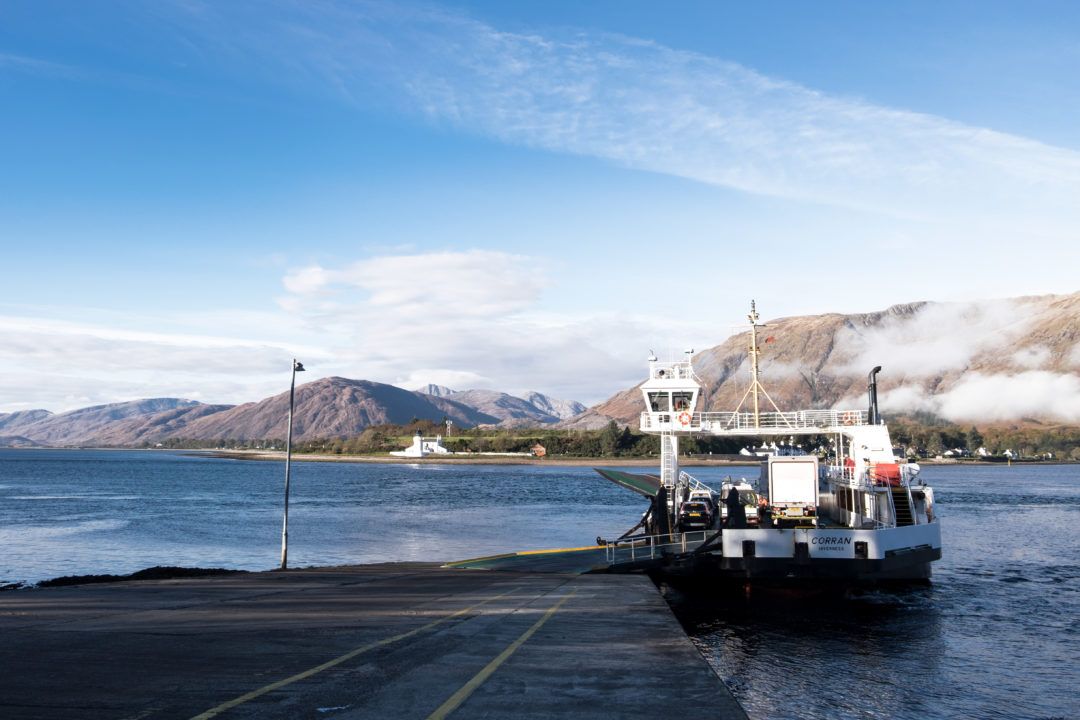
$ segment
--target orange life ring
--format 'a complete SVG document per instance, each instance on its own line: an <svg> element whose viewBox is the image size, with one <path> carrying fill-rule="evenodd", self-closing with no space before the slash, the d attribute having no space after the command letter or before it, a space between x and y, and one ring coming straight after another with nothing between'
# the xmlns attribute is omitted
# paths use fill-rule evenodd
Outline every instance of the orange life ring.
<svg viewBox="0 0 1080 720"><path fill-rule="evenodd" d="M843 423L846 425L852 425L855 420L855 416L853 412L848 412L843 415Z"/></svg>
<svg viewBox="0 0 1080 720"><path fill-rule="evenodd" d="M686 426L690 424L692 419L690 413L686 412L681 412L678 417L679 421L682 425Z"/></svg>

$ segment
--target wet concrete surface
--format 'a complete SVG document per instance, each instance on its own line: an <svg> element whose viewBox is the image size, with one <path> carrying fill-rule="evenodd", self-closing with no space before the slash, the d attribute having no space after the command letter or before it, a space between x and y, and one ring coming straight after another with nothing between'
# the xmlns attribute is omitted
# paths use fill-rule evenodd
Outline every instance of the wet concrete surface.
<svg viewBox="0 0 1080 720"><path fill-rule="evenodd" d="M127 719L208 718L573 718L666 717L746 718L745 714L687 637L649 578L638 575L594 575L449 569L421 562L33 589L0 593L0 717L12 720L47 718Z"/></svg>

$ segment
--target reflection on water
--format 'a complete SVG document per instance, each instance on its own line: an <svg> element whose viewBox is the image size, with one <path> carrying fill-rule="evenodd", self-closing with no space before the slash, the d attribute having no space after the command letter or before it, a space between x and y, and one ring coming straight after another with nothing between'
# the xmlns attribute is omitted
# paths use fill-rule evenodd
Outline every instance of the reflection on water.
<svg viewBox="0 0 1080 720"><path fill-rule="evenodd" d="M924 585L865 593L800 595L753 591L747 598L734 591L719 599L684 594L668 586L662 589L701 651L754 718L796 717L815 718L857 717L878 718L938 716L928 691L942 674L941 659L946 655L939 611L935 607L932 588Z"/></svg>

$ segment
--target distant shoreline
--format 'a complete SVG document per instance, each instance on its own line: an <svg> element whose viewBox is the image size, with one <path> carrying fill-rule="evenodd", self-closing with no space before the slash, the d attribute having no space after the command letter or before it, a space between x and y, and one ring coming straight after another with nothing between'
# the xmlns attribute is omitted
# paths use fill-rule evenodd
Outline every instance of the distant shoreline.
<svg viewBox="0 0 1080 720"><path fill-rule="evenodd" d="M585 458L487 456L478 453L465 455L432 455L416 458L394 456L318 454L318 453L293 453L291 460L295 462L334 462L412 464L437 464L454 463L480 465L543 465L566 466L659 466L659 457L644 458L608 457ZM285 451L206 450L202 451L188 451L211 457L244 460L285 462ZM679 462L680 467L741 466L757 466L762 458L749 458L742 460L724 458L680 457ZM1008 466L1008 462L946 458L948 459L917 459L918 464L940 466L956 465L971 466ZM1072 465L1076 462L1056 460L1016 460L1011 464L1038 465Z"/></svg>
<svg viewBox="0 0 1080 720"><path fill-rule="evenodd" d="M299 454L294 452L291 458L292 462L338 462L406 464L442 464L451 463L475 465L498 465L619 466L659 465L659 458L569 458L514 456L485 456L479 453L466 455L433 455L417 458L394 456L348 455L305 453ZM285 451L203 451L200 453L212 457L260 461L285 461ZM742 463L723 460L714 461L692 459L679 462L684 466L733 465L754 465L753 461Z"/></svg>
<svg viewBox="0 0 1080 720"><path fill-rule="evenodd" d="M481 465L613 466L659 466L660 457L609 457L581 458L513 456L490 456L479 453L446 455L431 455L420 458L370 455L347 455L293 452L292 460L298 462L330 462L387 464L441 464L452 463ZM66 450L70 451L89 450L138 452L170 452L240 460L285 462L285 451L247 450L214 450L191 448L73 447L50 447L46 446L16 447L7 446L1 450ZM761 459L734 459L729 456L713 458L699 457L680 457L679 464L683 467L755 466ZM946 458L941 459L919 458L916 463L927 466L1008 466L1009 462ZM1015 459L1011 465L1078 465L1080 461L1060 460Z"/></svg>

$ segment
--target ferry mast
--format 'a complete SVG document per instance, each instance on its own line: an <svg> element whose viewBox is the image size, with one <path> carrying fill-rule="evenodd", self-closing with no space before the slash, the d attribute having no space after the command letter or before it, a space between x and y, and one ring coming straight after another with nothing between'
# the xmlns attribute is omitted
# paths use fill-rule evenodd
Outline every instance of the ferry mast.
<svg viewBox="0 0 1080 720"><path fill-rule="evenodd" d="M751 300L751 310L748 316L750 322L751 338L750 348L749 352L751 361L752 377L751 388L753 392L753 397L754 417L755 427L760 427L760 418L759 395L760 384L759 379L759 357L760 349L757 343L757 335L756 331L758 326L757 322L759 317L756 311L756 304L754 300Z"/></svg>
<svg viewBox="0 0 1080 720"><path fill-rule="evenodd" d="M751 363L751 370L752 378L750 386L737 406L735 410L736 415L748 397L752 395L753 401L753 420L755 428L760 428L761 418L759 396L764 395L776 412L780 413L779 408L765 390L759 379L759 359L760 349L757 342L757 328L764 328L769 326L758 323L759 316L756 310L756 302L751 299L751 310L748 316L750 324L750 338L749 355Z"/></svg>

